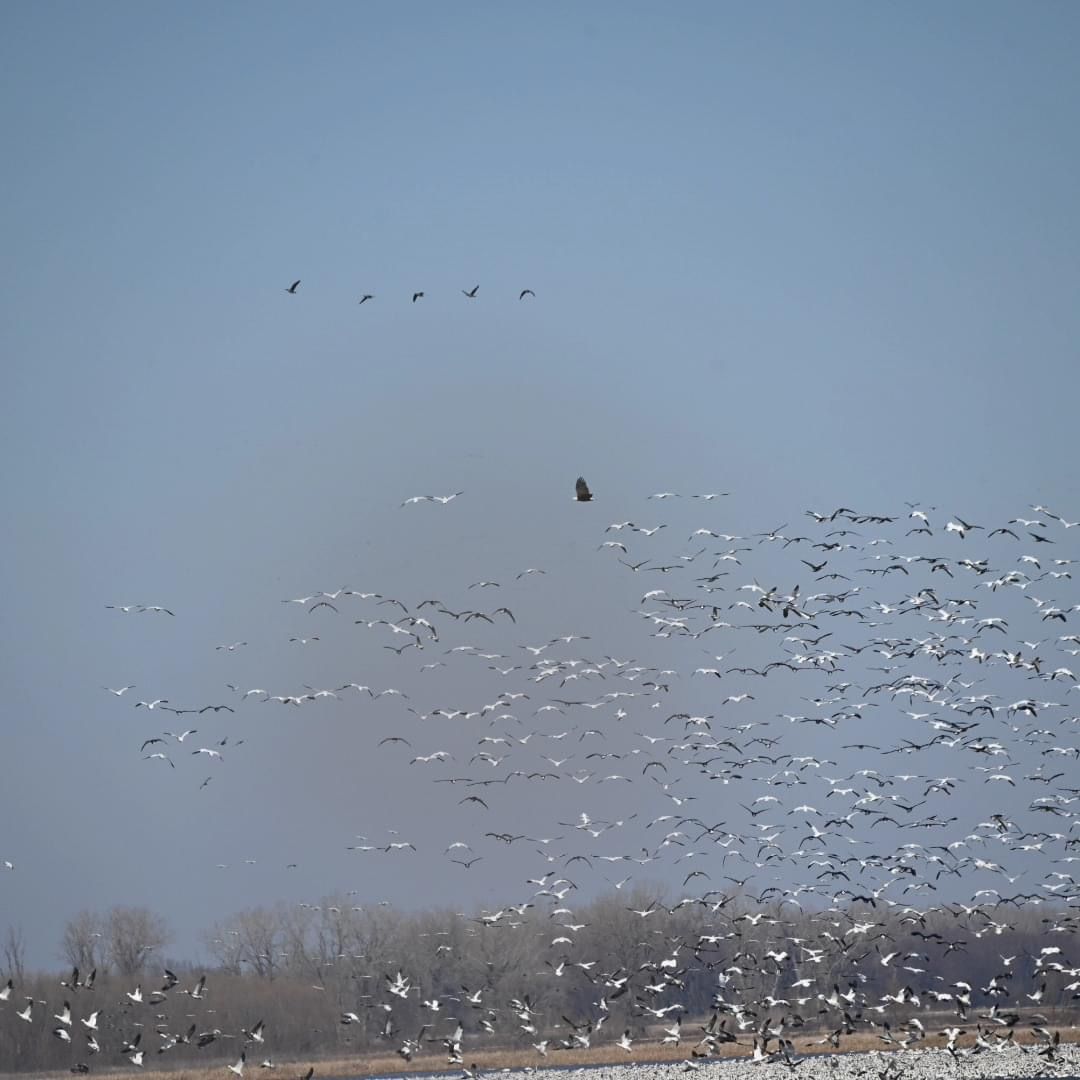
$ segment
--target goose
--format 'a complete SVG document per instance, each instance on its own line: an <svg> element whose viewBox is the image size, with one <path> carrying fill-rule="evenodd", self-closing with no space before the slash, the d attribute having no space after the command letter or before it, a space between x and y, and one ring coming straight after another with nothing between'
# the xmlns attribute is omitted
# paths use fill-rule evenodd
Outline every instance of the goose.
<svg viewBox="0 0 1080 1080"><path fill-rule="evenodd" d="M227 1066L228 1070L238 1077L242 1077L246 1058L246 1052L242 1052L239 1059L235 1064Z"/></svg>
<svg viewBox="0 0 1080 1080"><path fill-rule="evenodd" d="M164 735L176 739L180 744L189 736L198 732L198 729L189 729L179 733L174 733L167 731L163 732ZM265 693L265 691L249 691L249 693L256 692L261 693Z"/></svg>

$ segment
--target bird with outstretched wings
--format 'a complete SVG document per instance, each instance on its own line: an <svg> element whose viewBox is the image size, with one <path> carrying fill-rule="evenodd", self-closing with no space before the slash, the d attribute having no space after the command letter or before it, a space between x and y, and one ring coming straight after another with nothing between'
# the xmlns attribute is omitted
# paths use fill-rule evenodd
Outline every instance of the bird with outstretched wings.
<svg viewBox="0 0 1080 1080"><path fill-rule="evenodd" d="M587 501L591 501L593 497L587 483L584 478L579 476L576 482L576 500L582 502Z"/></svg>

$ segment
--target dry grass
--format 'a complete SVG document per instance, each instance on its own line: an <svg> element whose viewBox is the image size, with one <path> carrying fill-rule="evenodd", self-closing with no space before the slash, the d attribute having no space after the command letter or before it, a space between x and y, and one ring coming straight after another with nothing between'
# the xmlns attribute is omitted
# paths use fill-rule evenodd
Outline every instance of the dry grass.
<svg viewBox="0 0 1080 1080"><path fill-rule="evenodd" d="M691 1054L693 1039L677 1047L644 1040L628 1054L611 1043L575 1051L552 1050L543 1058L534 1049L478 1049L465 1055L467 1065L476 1064L481 1071L535 1067L571 1067L584 1065L674 1063L685 1061ZM396 1054L377 1054L345 1058L279 1062L272 1071L249 1068L248 1072L268 1080L299 1080L313 1064L316 1078L366 1077L413 1073L444 1073L449 1076L461 1076L461 1066L447 1066L444 1054L427 1053L415 1056L409 1063ZM168 1070L137 1070L133 1068L94 1072L94 1080L130 1080L136 1074L140 1080L220 1080L230 1076L223 1061L214 1066L197 1068L184 1067ZM839 1052L822 1045L820 1034L792 1039L798 1053L890 1051L898 1047L883 1041L877 1034L860 1032L842 1038ZM724 1044L712 1059L733 1059L751 1056L751 1039L743 1036L737 1044ZM931 1031L918 1046L941 1048L946 1040L938 1031ZM1061 1042L1080 1042L1080 1030L1062 1026L1060 1030ZM1030 1046L1039 1041L1026 1029L1017 1031L1016 1042ZM971 1027L958 1041L957 1046L968 1046L974 1042L975 1029ZM70 1080L69 1073L48 1074Z"/></svg>

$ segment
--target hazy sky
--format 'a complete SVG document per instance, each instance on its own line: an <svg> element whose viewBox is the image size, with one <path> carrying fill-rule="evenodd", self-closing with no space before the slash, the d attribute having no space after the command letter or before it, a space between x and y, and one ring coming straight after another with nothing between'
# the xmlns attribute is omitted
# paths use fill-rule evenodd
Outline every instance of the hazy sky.
<svg viewBox="0 0 1080 1080"><path fill-rule="evenodd" d="M1073 4L391 4L40 4L9 5L0 50L6 185L0 206L5 530L0 854L17 868L0 876L2 917L25 930L35 964L54 964L63 920L80 908L144 902L167 917L187 955L203 926L244 906L356 888L365 899L484 905L518 897L522 878L495 857L451 878L441 849L480 816L445 821L429 777L375 744L413 718L388 702L268 707L200 718L147 715L133 699L237 703L225 683L283 693L353 681L404 689L417 709L478 707L503 689L429 647L418 658L453 666L424 674L345 613L334 624L280 601L346 585L404 599L516 608L519 626L454 625L452 644L472 640L505 654L559 633L590 633L599 652L694 667L708 658L652 642L634 613L641 592L596 548L609 521L673 522L671 503L645 501L650 492L732 492L727 501L680 508L666 553L698 525L745 535L840 505L905 515L904 499L998 524L1040 501L1078 518L1075 454L1080 226L1077 210L1080 10ZM189 726L247 742L220 763L141 761L141 739ZM439 857L358 863L343 850L359 833L385 840L391 827ZM499 827L547 829L542 789L502 801ZM413 726L407 733L420 754L461 733ZM165 604L176 616L119 616L105 604ZM409 495L459 492L454 503L399 506ZM591 508L570 502L580 472L598 493ZM497 599L467 585L485 577L506 582ZM595 805L637 808L621 789ZM137 684L119 701L101 689ZM526 566L548 572L512 582Z"/></svg>

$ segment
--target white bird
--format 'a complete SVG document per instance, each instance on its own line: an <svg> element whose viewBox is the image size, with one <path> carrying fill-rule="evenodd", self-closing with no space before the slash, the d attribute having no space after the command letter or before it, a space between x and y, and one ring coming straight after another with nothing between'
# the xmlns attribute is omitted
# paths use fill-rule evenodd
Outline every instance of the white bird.
<svg viewBox="0 0 1080 1080"><path fill-rule="evenodd" d="M227 1066L228 1070L238 1077L242 1077L246 1058L246 1053L242 1052L236 1064Z"/></svg>

